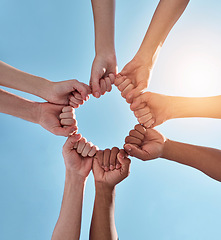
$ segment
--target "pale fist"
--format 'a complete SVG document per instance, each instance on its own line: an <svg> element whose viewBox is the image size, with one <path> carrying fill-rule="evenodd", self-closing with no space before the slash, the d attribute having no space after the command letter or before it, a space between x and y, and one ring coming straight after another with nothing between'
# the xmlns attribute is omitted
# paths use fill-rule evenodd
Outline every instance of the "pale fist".
<svg viewBox="0 0 221 240"><path fill-rule="evenodd" d="M154 129L147 129L140 125L136 125L134 129L130 131L129 136L126 137L125 140L124 150L130 155L145 161L147 160L151 160L162 156L166 139L164 136Z"/></svg>
<svg viewBox="0 0 221 240"><path fill-rule="evenodd" d="M40 103L39 118L39 124L44 128L54 134L60 136L66 136L66 137L76 132L78 128L77 127L77 122L75 118L74 110L71 106L66 106L58 105L50 103Z"/></svg>
<svg viewBox="0 0 221 240"><path fill-rule="evenodd" d="M105 92L110 92L112 88L112 84L114 83L115 76L117 73L117 68L116 57L115 55L109 56L104 56L96 55L96 56L93 62L91 72L90 85L92 89L92 93L94 97L99 98L100 96L105 94Z"/></svg>
<svg viewBox="0 0 221 240"><path fill-rule="evenodd" d="M127 158L127 154L123 150L119 150L119 149L115 147L111 149L113 150L107 149L103 151L98 151L94 158L93 165L93 172L96 184L97 183L101 183L109 187L113 188L117 184L127 177L129 175L130 165L130 159Z"/></svg>

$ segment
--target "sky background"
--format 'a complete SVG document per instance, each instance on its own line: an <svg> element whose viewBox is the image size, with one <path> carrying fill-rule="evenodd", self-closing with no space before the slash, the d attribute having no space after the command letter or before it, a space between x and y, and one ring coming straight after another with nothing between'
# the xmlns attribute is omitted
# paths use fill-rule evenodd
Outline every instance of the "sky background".
<svg viewBox="0 0 221 240"><path fill-rule="evenodd" d="M220 240L221 184L194 169L162 159L146 162L131 157L131 175L117 187L116 198L116 225L120 239L159 240ZM2 240L46 240L50 238L59 214L63 191L65 171L61 150L66 138L54 136L40 126L0 113L0 192L0 231ZM1 60L21 70L55 81L74 79L88 83L90 78L91 65L94 57L94 39L92 10L90 1L56 0L40 0L36 1L20 0L0 0L0 54ZM167 95L188 96L211 96L220 94L221 56L221 17L220 13L221 1L194 0L190 2L186 10L167 38L154 69L149 90ZM114 86L113 91L98 99L91 97L90 101L76 110L76 114L80 133L102 149L116 146L121 148L128 133L137 122L128 105ZM154 0L141 0L137 1L119 0L116 4L116 48L119 71L133 57L140 45L158 2ZM176 119L167 122L156 128L167 137L177 141L216 148L220 148L221 120L207 119ZM87 240L94 201L94 188L93 177L90 173L85 190L81 236L81 240ZM18 91L10 90L12 92L35 101L43 101L39 98Z"/></svg>

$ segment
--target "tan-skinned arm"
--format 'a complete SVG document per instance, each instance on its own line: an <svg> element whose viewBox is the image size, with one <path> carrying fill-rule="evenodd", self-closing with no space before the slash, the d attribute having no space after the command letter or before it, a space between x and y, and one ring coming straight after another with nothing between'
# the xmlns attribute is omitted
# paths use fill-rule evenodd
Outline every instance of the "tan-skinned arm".
<svg viewBox="0 0 221 240"><path fill-rule="evenodd" d="M133 100L133 102L131 105L131 109L134 113L138 120L140 124L142 124L146 127L154 127L161 124L166 121L170 119L179 118L198 117L211 118L217 118L221 119L221 95L217 96L207 97L181 97L169 96L150 92L146 92Z"/></svg>
<svg viewBox="0 0 221 240"><path fill-rule="evenodd" d="M160 157L169 160L189 166L193 167L201 171L212 178L221 181L221 150L193 145L172 141L166 138L160 133L154 129L146 129L140 125L136 125L134 129L130 131L129 136L126 137L125 142L124 148L126 152L130 155L138 158L144 161L155 159Z"/></svg>
<svg viewBox="0 0 221 240"><path fill-rule="evenodd" d="M93 172L95 180L95 188L96 192L93 213L90 231L90 240L117 240L118 238L115 222L114 214L115 208L115 186L125 178L129 175L130 161L124 151L114 147L112 150L106 149L103 151L99 151L94 158L93 167ZM110 166L115 166L113 167L110 171ZM118 168L118 164L120 164Z"/></svg>
<svg viewBox="0 0 221 240"><path fill-rule="evenodd" d="M114 33L115 31L115 0L91 0L93 11L94 20L95 36L95 58L92 65L90 83L92 90L93 96L98 98L102 95L107 91L111 91L111 84L114 84L115 75L117 72L117 65L115 49Z"/></svg>
<svg viewBox="0 0 221 240"><path fill-rule="evenodd" d="M118 76L119 80L114 84L117 86L124 82L120 88L123 93L123 97L125 97L128 103L132 102L133 98L139 96L148 86L149 81L154 64L161 48L167 36L171 30L174 25L180 17L188 4L189 0L161 0L158 5L152 18L151 22L141 45L138 51L132 60L127 64L125 66Z"/></svg>

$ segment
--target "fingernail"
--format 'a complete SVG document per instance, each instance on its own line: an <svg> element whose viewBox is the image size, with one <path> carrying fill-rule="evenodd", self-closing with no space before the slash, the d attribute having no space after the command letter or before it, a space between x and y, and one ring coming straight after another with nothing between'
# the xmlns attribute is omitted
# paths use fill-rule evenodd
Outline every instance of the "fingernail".
<svg viewBox="0 0 221 240"><path fill-rule="evenodd" d="M101 97L100 96L99 92L95 92L95 97L97 98Z"/></svg>
<svg viewBox="0 0 221 240"><path fill-rule="evenodd" d="M114 166L112 165L110 165L110 170L113 171L114 170Z"/></svg>
<svg viewBox="0 0 221 240"><path fill-rule="evenodd" d="M120 164L116 164L116 169L122 168L121 167L121 165Z"/></svg>
<svg viewBox="0 0 221 240"><path fill-rule="evenodd" d="M125 148L127 151L131 151L131 147L129 146L125 146Z"/></svg>

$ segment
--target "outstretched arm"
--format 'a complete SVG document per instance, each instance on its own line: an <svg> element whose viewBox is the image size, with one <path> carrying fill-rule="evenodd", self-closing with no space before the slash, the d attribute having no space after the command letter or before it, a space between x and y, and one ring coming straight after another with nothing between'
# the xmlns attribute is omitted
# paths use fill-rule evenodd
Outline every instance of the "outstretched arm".
<svg viewBox="0 0 221 240"><path fill-rule="evenodd" d="M221 95L217 96L209 97L182 97L168 96L160 94L150 92L146 92L133 100L133 102L131 105L131 109L134 113L138 120L140 124L144 124L145 127L150 127L151 125L154 127L161 124L167 120L177 118L198 117L217 118L221 118L221 111L220 107L221 103Z"/></svg>
<svg viewBox="0 0 221 240"><path fill-rule="evenodd" d="M83 197L84 188L86 181L88 175L92 167L92 156L96 153L97 149L94 145L88 142L78 134L70 137L68 139L64 145L63 150L63 155L65 163L66 170L66 174L64 192L62 204L59 217L57 222L52 236L52 240L77 240L80 238L81 220L82 211Z"/></svg>
<svg viewBox="0 0 221 240"><path fill-rule="evenodd" d="M136 125L134 130L131 130L129 136L126 137L125 142L124 148L126 152L130 155L138 158L144 161L159 158L159 157L170 160L189 166L193 167L203 172L207 175L216 180L221 181L221 150L210 148L198 146L172 141L166 138L161 134L154 129L145 129L140 125Z"/></svg>
<svg viewBox="0 0 221 240"><path fill-rule="evenodd" d="M56 104L60 104L67 105L70 103L73 107L78 108L79 104L83 104L83 100L88 100L91 90L89 86L74 79L65 81L57 82L53 82L41 77L35 76L17 69L1 61L0 62L0 85L18 90L32 94L42 98L49 102ZM77 99L76 98L76 94L80 95L80 101Z"/></svg>
<svg viewBox="0 0 221 240"><path fill-rule="evenodd" d="M95 180L95 186L96 192L93 213L91 224L90 233L90 240L117 240L118 238L115 223L114 213L115 207L115 186L125 178L129 175L130 161L123 150L119 151L115 146L112 150L108 149L103 151L99 151L94 158L93 167L93 172ZM115 168L118 166L119 164L119 168ZM110 165L111 167L112 170L110 170Z"/></svg>
<svg viewBox="0 0 221 240"><path fill-rule="evenodd" d="M156 9L148 29L141 45L138 51L135 56L123 69L118 77L119 79L114 83L118 86L122 84L120 88L122 92L124 89L123 97L125 97L127 101L131 103L133 98L139 96L144 90L148 85L151 72L159 52L167 36L172 28L176 22L180 17L188 4L189 0L161 0L158 5Z"/></svg>
<svg viewBox="0 0 221 240"><path fill-rule="evenodd" d="M57 105L49 103L40 103L31 101L18 96L8 92L0 89L0 112L14 116L41 125L42 127L56 135L64 136L68 136L68 135L73 133L73 132L77 131L77 125L72 107L68 106Z"/></svg>
<svg viewBox="0 0 221 240"><path fill-rule="evenodd" d="M115 75L117 72L117 64L116 59L114 38L115 24L115 0L91 0L92 4L94 18L95 36L95 51L96 55L92 65L91 74L90 84L92 87L92 92L94 96L98 98L102 95L107 91L111 91L111 84L114 84Z"/></svg>

